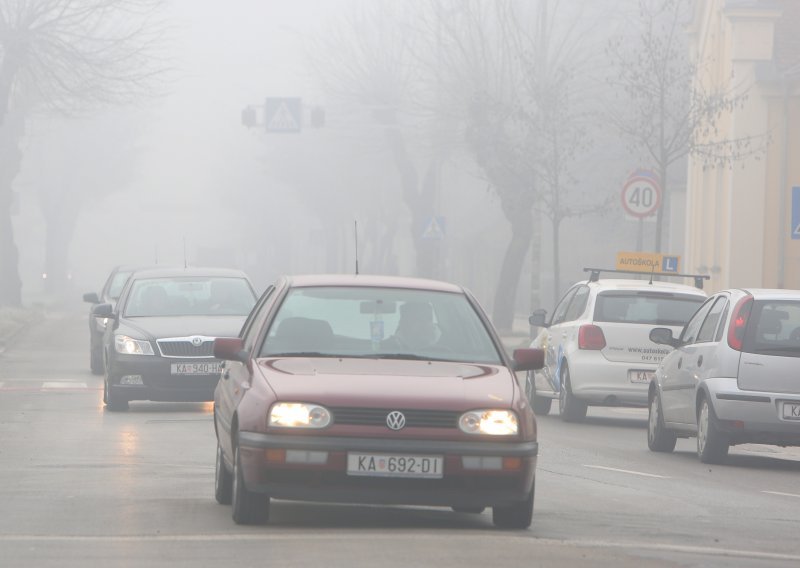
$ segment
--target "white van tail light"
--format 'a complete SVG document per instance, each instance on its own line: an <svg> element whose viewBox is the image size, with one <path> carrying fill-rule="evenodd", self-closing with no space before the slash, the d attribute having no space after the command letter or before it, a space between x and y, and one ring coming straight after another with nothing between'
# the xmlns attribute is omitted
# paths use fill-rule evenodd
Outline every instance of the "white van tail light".
<svg viewBox="0 0 800 568"><path fill-rule="evenodd" d="M731 348L740 351L742 350L745 331L752 309L753 303L753 296L746 296L737 302L730 321L728 332L728 343Z"/></svg>
<svg viewBox="0 0 800 568"><path fill-rule="evenodd" d="M579 349L594 350L601 350L606 347L606 341L602 329L596 325L586 324L579 327L578 340Z"/></svg>

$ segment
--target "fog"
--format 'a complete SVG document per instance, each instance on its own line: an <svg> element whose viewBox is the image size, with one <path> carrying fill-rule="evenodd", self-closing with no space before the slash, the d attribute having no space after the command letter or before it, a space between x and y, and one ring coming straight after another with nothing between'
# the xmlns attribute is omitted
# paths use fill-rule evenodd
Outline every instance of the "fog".
<svg viewBox="0 0 800 568"><path fill-rule="evenodd" d="M669 163L671 196L658 246L655 216L642 223L626 218L618 200L621 188L633 170L654 165L641 145L623 135L612 120L631 106L630 92L616 86L624 55L641 27L639 1L516 1L200 0L174 0L150 6L145 19L149 75L135 78L135 88L125 91L125 74L116 84L127 96L84 97L77 87L49 99L18 76L2 128L9 129L13 112L25 113L20 172L13 176L11 217L18 262L5 253L4 269L18 265L22 304L77 300L82 292L99 289L111 268L119 264L219 265L243 268L260 290L280 274L355 271L357 241L360 271L439 278L465 284L506 329L538 307L551 309L558 295L589 266L613 266L618 251L655 248L680 254L684 245L685 156ZM266 132L266 98L302 98L301 132ZM20 6L45 3L0 1L0 20L7 30ZM112 33L126 3L108 0ZM14 53L6 37L0 60L7 69ZM257 125L244 126L242 111L253 108ZM324 112L324 125L311 125L313 110Z"/></svg>

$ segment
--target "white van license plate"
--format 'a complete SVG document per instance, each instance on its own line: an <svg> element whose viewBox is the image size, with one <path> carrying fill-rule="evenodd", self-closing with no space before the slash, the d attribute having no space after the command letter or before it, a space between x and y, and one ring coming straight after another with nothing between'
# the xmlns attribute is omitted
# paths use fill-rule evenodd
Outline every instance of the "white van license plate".
<svg viewBox="0 0 800 568"><path fill-rule="evenodd" d="M783 402L783 418L789 420L795 420L800 421L800 403L795 403Z"/></svg>
<svg viewBox="0 0 800 568"><path fill-rule="evenodd" d="M655 374L653 371L635 370L629 370L628 374L630 382L635 383L648 383L654 378Z"/></svg>

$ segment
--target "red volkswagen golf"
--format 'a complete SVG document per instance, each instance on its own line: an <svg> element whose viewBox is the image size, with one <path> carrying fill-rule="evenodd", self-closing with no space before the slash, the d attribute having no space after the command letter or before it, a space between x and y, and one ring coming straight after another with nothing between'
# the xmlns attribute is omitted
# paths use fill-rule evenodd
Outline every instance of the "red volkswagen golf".
<svg viewBox="0 0 800 568"><path fill-rule="evenodd" d="M450 283L396 277L328 275L282 278L262 295L237 338L217 338L213 353L225 363L216 391L214 413L217 442L215 495L218 502L233 505L233 520L244 525L268 521L270 499L440 506L476 513L492 506L494 524L503 528L526 528L531 524L538 448L534 415L514 372L541 368L544 354L538 349L517 349L511 361L492 326L472 294Z"/></svg>

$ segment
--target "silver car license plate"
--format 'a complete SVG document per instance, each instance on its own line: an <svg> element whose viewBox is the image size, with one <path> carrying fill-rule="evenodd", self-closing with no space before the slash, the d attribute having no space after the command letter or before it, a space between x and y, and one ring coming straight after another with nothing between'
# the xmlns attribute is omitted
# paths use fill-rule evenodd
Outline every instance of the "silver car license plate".
<svg viewBox="0 0 800 568"><path fill-rule="evenodd" d="M782 406L783 410L783 418L787 420L795 420L800 421L800 402L796 403L792 402L784 402Z"/></svg>

